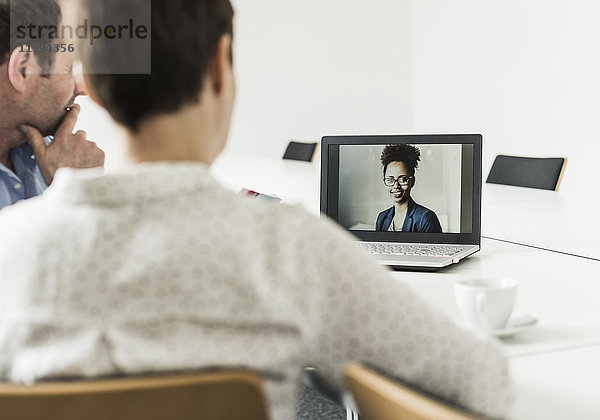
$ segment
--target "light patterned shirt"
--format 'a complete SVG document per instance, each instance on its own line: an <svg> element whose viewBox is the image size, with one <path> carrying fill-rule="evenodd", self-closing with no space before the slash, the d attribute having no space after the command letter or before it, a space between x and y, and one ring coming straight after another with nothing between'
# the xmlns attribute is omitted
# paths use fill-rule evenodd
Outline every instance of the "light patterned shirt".
<svg viewBox="0 0 600 420"><path fill-rule="evenodd" d="M506 359L497 343L462 330L426 305L351 242L351 236L336 226L308 215L300 208L251 200L226 190L212 178L204 165L192 163L141 164L126 172L102 175L94 170L61 169L46 194L0 211L0 234L4 244L0 249L0 378L28 383L41 379L78 377L234 366L250 367L263 374L274 420L293 418L301 366L314 365L340 386L344 363L353 360L367 361L444 398L489 415L501 416L508 407L509 393Z"/></svg>

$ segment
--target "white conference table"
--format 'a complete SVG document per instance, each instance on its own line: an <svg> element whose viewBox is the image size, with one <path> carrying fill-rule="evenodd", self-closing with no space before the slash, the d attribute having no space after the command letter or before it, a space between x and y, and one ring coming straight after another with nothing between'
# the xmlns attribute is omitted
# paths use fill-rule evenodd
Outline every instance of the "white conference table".
<svg viewBox="0 0 600 420"><path fill-rule="evenodd" d="M458 264L436 273L398 271L391 274L406 283L424 300L459 323L463 322L454 301L454 283L461 279L500 277L512 278L520 282L514 315L529 314L539 319L537 326L521 334L503 340L505 351L510 358L523 357L551 351L561 351L588 345L600 345L600 306L597 301L600 294L600 262L554 253L523 246L484 239L482 243L482 250Z"/></svg>
<svg viewBox="0 0 600 420"><path fill-rule="evenodd" d="M503 347L508 358L516 399L508 416L509 420L577 420L600 419L600 404L597 399L600 388L600 308L597 301L600 294L600 284L597 280L600 269L600 262L545 251L523 246L483 239L481 251L457 265L436 273L394 272L394 276L404 282L423 299L458 322L462 322L454 301L453 287L456 280L468 278L497 277L507 277L519 280L519 288L515 314L530 314L539 319L539 324L527 331L509 338L502 339Z"/></svg>
<svg viewBox="0 0 600 420"><path fill-rule="evenodd" d="M500 185L484 184L483 192L482 233L486 236L595 259L600 260L600 222L597 217L597 213L600 208L600 199L595 195L571 195L559 192L538 190Z"/></svg>
<svg viewBox="0 0 600 420"><path fill-rule="evenodd" d="M593 420L600 419L600 380L597 375L600 370L600 345L575 348L571 350L545 353L530 357L511 359L510 363L512 379L515 384L516 392L516 399L508 416L508 420L534 420L538 419L551 420Z"/></svg>
<svg viewBox="0 0 600 420"><path fill-rule="evenodd" d="M600 390L600 293L600 261L492 239L482 239L482 250L459 264L435 273L398 271L391 274L396 278L406 283L415 293L436 308L461 323L454 299L454 282L466 278L509 277L519 281L519 294L514 314L529 314L539 319L537 326L516 336L502 340L510 365L516 392L516 400L507 419L514 420L600 419L600 402L596 400ZM289 203L300 203L316 216L319 211L319 165L263 158L225 157L216 162L212 169L214 176L235 191L243 187L268 194L276 194ZM536 236L534 232L544 224L535 224L525 231L505 227L503 222L509 209L527 214L535 210L538 214L522 219L523 223L570 217L570 203L577 203L577 197L556 196L547 191L531 191L523 188L485 185L484 198L489 200L483 207L486 236L498 235L499 239L547 248L555 246L550 237ZM585 249L579 242L580 236L566 229L560 232L560 236L574 234L563 238L566 247L556 247L556 251ZM547 215L553 211L547 202L562 202L566 209ZM592 252L597 249L591 241L587 248ZM595 208L600 210L600 201Z"/></svg>

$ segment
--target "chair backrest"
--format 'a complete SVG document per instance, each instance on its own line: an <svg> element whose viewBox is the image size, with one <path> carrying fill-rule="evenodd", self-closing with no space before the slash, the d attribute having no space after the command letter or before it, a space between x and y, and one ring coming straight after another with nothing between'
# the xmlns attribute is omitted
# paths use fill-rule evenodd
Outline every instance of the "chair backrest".
<svg viewBox="0 0 600 420"><path fill-rule="evenodd" d="M283 157L283 159L310 162L312 161L317 147L317 143L304 143L291 141L288 145Z"/></svg>
<svg viewBox="0 0 600 420"><path fill-rule="evenodd" d="M517 186L550 190L558 190L562 176L566 163L566 158L536 158L498 155L494 161L486 182L490 183Z"/></svg>
<svg viewBox="0 0 600 420"><path fill-rule="evenodd" d="M357 363L350 363L345 370L346 384L351 392L359 411L359 420L473 420L477 418L445 404L433 398L379 374Z"/></svg>
<svg viewBox="0 0 600 420"><path fill-rule="evenodd" d="M234 370L181 375L145 377L53 383L41 383L30 386L11 384L0 384L0 419L39 420L192 420L269 420L268 409L260 378L256 374L246 371Z"/></svg>

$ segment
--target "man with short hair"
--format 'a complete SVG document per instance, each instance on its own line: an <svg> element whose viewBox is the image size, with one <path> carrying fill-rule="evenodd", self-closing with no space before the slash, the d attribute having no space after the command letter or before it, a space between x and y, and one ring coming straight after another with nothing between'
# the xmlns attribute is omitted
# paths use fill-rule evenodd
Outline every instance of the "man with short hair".
<svg viewBox="0 0 600 420"><path fill-rule="evenodd" d="M90 168L104 165L104 153L93 143L86 140L86 135L84 131L73 132L80 109L74 102L77 96L84 94L83 87L74 81L73 70L74 53L58 51L54 47L62 44L63 40L50 38L47 30L40 34L36 31L23 30L19 31L19 27L58 27L61 21L61 9L55 0L0 0L0 209L18 201L39 195L52 183L55 172L60 167Z"/></svg>
<svg viewBox="0 0 600 420"><path fill-rule="evenodd" d="M233 10L228 0L152 0L152 74L94 74L96 66L123 60L133 63L146 58L142 49L118 55L102 40L81 54L92 95L127 132L127 153L134 166L108 175L92 170L61 169L45 195L7 209L0 216L0 236L15 238L9 247L0 247L0 379L30 383L43 378L78 377L234 366L250 367L263 375L274 420L293 418L301 366L312 365L340 386L345 362L364 360L450 401L493 416L503 416L509 403L507 362L496 340L478 337L458 327L417 298L405 285L394 279L351 241L349 235L334 224L317 220L298 207L260 202L231 193L211 178L208 168L226 144L235 94L232 60ZM108 8L122 8L122 0L84 0L91 23ZM133 9L144 7L145 0L128 0Z"/></svg>

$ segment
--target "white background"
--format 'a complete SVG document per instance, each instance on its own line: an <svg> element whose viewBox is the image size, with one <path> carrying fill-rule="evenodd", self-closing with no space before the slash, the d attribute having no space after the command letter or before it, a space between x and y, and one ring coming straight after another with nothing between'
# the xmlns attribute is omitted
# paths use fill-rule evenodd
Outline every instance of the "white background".
<svg viewBox="0 0 600 420"><path fill-rule="evenodd" d="M494 156L500 153L534 156L564 156L569 158L561 192L586 192L596 183L594 173L599 150L600 125L597 116L600 110L600 2L593 0L373 0L368 2L353 0L236 0L235 62L239 92L227 154L280 157L289 140L318 141L323 134L348 134L478 132L484 134L484 178L489 170ZM84 107L80 126L108 152L108 166L115 165L118 134L112 129L108 118L82 100Z"/></svg>
<svg viewBox="0 0 600 420"><path fill-rule="evenodd" d="M568 160L561 190L568 193L588 192L597 184L595 175L600 147L600 48L600 2L593 0L451 0L414 0L412 4L411 19L414 131L476 131L484 134L484 176L490 168L493 156L500 153L547 157L566 156Z"/></svg>

